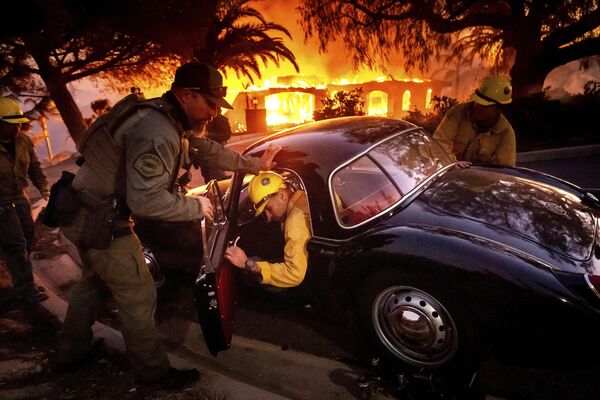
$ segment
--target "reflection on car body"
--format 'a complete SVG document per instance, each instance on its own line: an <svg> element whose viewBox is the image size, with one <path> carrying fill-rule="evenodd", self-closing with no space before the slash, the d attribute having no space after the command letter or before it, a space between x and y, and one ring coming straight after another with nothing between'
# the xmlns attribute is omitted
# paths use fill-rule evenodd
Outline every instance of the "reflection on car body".
<svg viewBox="0 0 600 400"><path fill-rule="evenodd" d="M347 321L346 315L356 315L367 345L393 363L414 368L424 368L464 379L490 352L507 361L554 364L598 360L593 342L600 332L600 239L598 233L600 205L572 184L530 170L504 167L476 166L465 169L455 167L427 132L406 122L376 117L350 117L307 124L270 136L247 149L245 154L260 155L271 142L283 148L277 157L278 171L296 179L308 196L313 237L308 243L309 271L303 286L311 287L312 302L330 320ZM276 230L253 219L244 187L249 178L237 173L232 179L224 202L229 223L214 234L226 236L210 255L219 269L232 268L221 258L227 242L241 235L240 244L250 251L273 250L263 240L276 240Z"/></svg>

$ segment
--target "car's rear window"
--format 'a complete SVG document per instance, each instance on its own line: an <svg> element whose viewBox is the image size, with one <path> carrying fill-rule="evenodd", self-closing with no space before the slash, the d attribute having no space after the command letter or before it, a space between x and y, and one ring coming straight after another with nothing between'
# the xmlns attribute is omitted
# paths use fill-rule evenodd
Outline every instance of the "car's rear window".
<svg viewBox="0 0 600 400"><path fill-rule="evenodd" d="M383 142L364 155L335 172L331 181L331 187L334 205L339 222L344 226L351 227L359 224L375 216L393 205L420 183L437 171L450 163L449 158L434 140L425 132L418 130L399 135Z"/></svg>

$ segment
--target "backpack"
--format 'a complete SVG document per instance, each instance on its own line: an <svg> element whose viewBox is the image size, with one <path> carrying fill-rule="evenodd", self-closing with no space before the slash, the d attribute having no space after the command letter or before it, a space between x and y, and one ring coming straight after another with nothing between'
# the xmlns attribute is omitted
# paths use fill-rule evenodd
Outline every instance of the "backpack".
<svg viewBox="0 0 600 400"><path fill-rule="evenodd" d="M114 139L114 134L121 125L141 107L151 108L162 113L176 126L175 122L169 113L171 106L159 99L146 100L141 93L132 93L125 97L115 104L109 112L96 119L84 133L81 138L76 144L77 149L85 162L96 174L100 178L106 180L108 185L113 185L122 162L123 150Z"/></svg>

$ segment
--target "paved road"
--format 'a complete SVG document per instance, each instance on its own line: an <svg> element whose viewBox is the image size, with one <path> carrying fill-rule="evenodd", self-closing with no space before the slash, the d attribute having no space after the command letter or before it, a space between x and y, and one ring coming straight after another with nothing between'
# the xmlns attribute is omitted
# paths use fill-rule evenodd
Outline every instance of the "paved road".
<svg viewBox="0 0 600 400"><path fill-rule="evenodd" d="M561 178L574 183L581 187L600 191L600 153L592 156L549 160L520 163L519 166L538 170Z"/></svg>

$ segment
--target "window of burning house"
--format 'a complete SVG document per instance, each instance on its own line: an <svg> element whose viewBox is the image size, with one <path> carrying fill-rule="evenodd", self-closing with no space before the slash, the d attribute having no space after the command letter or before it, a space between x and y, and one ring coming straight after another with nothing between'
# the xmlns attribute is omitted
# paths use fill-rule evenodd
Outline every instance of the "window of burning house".
<svg viewBox="0 0 600 400"><path fill-rule="evenodd" d="M381 91L371 91L368 96L368 115L384 116L388 115L388 93Z"/></svg>
<svg viewBox="0 0 600 400"><path fill-rule="evenodd" d="M402 100L402 111L408 111L410 110L411 102L411 92L408 90L407 90L403 93Z"/></svg>
<svg viewBox="0 0 600 400"><path fill-rule="evenodd" d="M292 123L302 123L312 120L315 99L313 94L301 92L284 92L265 96L265 107L267 111L267 125L276 125Z"/></svg>
<svg viewBox="0 0 600 400"><path fill-rule="evenodd" d="M433 89L429 88L426 93L425 104L425 109L427 110L431 109L432 105L432 90Z"/></svg>

